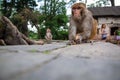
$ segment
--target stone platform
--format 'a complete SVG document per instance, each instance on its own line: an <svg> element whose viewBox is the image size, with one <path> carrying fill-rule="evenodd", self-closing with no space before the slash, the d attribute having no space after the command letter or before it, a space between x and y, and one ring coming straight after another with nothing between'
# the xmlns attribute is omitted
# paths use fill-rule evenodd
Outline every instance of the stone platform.
<svg viewBox="0 0 120 80"><path fill-rule="evenodd" d="M64 42L58 42L60 43L56 43L41 45L33 45L27 46L29 45L10 46L0 46L0 80L120 80L120 46L115 45L110 43L102 42L95 42L92 46L90 43L86 43L78 45L66 45L66 43Z"/></svg>

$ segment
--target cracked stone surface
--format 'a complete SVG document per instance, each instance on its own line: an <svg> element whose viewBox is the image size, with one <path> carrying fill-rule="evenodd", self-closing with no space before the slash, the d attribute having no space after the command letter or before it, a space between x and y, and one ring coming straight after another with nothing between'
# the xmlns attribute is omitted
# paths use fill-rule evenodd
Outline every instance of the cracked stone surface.
<svg viewBox="0 0 120 80"><path fill-rule="evenodd" d="M112 59L116 59L120 60L120 46L109 43L103 42L96 42L92 45L89 43L86 44L86 43L78 45L74 45L61 49L53 51L53 54L59 54L59 52L61 56L70 57L74 57L89 58L99 58L106 59L107 58Z"/></svg>
<svg viewBox="0 0 120 80"><path fill-rule="evenodd" d="M86 43L78 45L66 45L66 43L64 42L58 42L60 43L56 43L41 45L32 45L28 46L24 45L16 46L0 46L0 80L120 80L120 46L115 45L110 43L102 42L95 42L92 46L90 43Z"/></svg>
<svg viewBox="0 0 120 80"><path fill-rule="evenodd" d="M27 73L16 77L16 78L10 80L119 80L120 78L119 73L120 75L120 61L105 60L99 59L89 59L73 58L64 57L60 57L55 60L54 60L40 68L37 69L32 72Z"/></svg>

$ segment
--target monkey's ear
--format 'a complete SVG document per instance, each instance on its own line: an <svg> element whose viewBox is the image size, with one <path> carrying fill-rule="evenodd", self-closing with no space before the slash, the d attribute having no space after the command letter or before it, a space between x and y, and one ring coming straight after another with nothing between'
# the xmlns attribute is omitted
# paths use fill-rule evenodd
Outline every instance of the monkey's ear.
<svg viewBox="0 0 120 80"><path fill-rule="evenodd" d="M83 7L80 13L80 14L82 17L85 16L85 9Z"/></svg>
<svg viewBox="0 0 120 80"><path fill-rule="evenodd" d="M71 9L72 17L74 14L72 10Z"/></svg>

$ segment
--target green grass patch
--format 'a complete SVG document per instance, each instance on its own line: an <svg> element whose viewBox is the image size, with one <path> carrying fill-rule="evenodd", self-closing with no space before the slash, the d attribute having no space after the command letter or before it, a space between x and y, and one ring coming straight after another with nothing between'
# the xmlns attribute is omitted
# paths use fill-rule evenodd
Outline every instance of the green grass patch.
<svg viewBox="0 0 120 80"><path fill-rule="evenodd" d="M51 51L47 50L42 53L46 54L50 54Z"/></svg>
<svg viewBox="0 0 120 80"><path fill-rule="evenodd" d="M33 53L40 52L40 51L34 49L32 50L27 51Z"/></svg>

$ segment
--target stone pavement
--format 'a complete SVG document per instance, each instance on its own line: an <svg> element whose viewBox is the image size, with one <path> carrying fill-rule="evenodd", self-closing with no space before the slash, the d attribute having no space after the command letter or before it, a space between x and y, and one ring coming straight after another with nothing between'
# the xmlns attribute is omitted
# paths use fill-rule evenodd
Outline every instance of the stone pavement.
<svg viewBox="0 0 120 80"><path fill-rule="evenodd" d="M26 46L28 45L10 46L0 46L0 80L120 80L120 46L115 45L110 43L102 42L95 42L92 46L90 43L86 43L78 45L74 45L70 46L71 45L66 45L66 42L62 42L60 43L56 43L41 45L34 45Z"/></svg>

